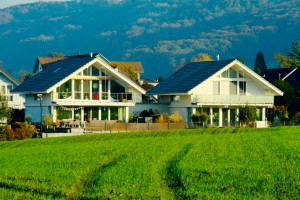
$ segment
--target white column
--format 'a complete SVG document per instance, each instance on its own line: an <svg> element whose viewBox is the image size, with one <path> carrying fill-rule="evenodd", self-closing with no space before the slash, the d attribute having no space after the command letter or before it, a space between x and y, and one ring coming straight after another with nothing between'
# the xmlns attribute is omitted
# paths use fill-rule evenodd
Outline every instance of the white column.
<svg viewBox="0 0 300 200"><path fill-rule="evenodd" d="M265 121L266 119L266 108L264 106L262 109L262 121Z"/></svg>
<svg viewBox="0 0 300 200"><path fill-rule="evenodd" d="M110 107L107 107L108 111L108 120L111 120L111 111Z"/></svg>
<svg viewBox="0 0 300 200"><path fill-rule="evenodd" d="M223 117L222 108L219 108L219 127L222 127L223 125Z"/></svg>
<svg viewBox="0 0 300 200"><path fill-rule="evenodd" d="M210 125L214 124L213 123L213 109L214 108L210 107Z"/></svg>
<svg viewBox="0 0 300 200"><path fill-rule="evenodd" d="M125 123L128 123L129 121L129 107L125 107Z"/></svg>
<svg viewBox="0 0 300 200"><path fill-rule="evenodd" d="M239 108L237 108L236 111L236 122L239 122Z"/></svg>
<svg viewBox="0 0 300 200"><path fill-rule="evenodd" d="M71 80L71 97L74 101L75 97L75 80Z"/></svg>
<svg viewBox="0 0 300 200"><path fill-rule="evenodd" d="M51 110L53 118L53 122L55 123L57 119L57 113L56 106L51 106Z"/></svg>
<svg viewBox="0 0 300 200"><path fill-rule="evenodd" d="M81 110L81 124L84 124L84 107L82 107Z"/></svg>
<svg viewBox="0 0 300 200"><path fill-rule="evenodd" d="M192 110L192 114L196 114L196 108L193 107Z"/></svg>
<svg viewBox="0 0 300 200"><path fill-rule="evenodd" d="M228 127L230 127L230 109L228 109L227 113L228 117L227 115L228 123Z"/></svg>

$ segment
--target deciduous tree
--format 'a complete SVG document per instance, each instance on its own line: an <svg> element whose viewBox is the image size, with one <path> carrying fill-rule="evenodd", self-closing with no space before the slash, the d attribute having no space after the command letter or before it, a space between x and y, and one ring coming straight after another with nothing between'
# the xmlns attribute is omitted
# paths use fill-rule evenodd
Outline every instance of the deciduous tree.
<svg viewBox="0 0 300 200"><path fill-rule="evenodd" d="M287 55L287 56L282 55L278 53L276 53L274 54L274 58L276 58L280 64L280 67L285 68L296 67L300 67L300 41L297 41L292 43L292 52L288 52Z"/></svg>

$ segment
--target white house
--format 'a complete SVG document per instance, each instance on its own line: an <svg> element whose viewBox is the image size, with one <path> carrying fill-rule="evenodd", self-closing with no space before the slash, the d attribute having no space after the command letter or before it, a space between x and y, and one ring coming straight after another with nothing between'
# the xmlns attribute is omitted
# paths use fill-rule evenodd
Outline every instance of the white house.
<svg viewBox="0 0 300 200"><path fill-rule="evenodd" d="M26 110L25 114L32 114L32 122L40 122L42 115L48 113L53 116L53 121L65 119L80 120L81 124L87 119L106 120L118 120L127 122L129 117L129 108L135 106L135 104L142 101L142 95L145 94L145 90L121 71L112 67L107 59L100 54L67 56L62 59L54 60L43 65L37 61L34 70L36 73L33 77L25 81L11 92L22 94L26 99Z"/></svg>
<svg viewBox="0 0 300 200"><path fill-rule="evenodd" d="M24 106L25 98L21 96L18 94L12 94L11 91L19 85L19 82L9 73L1 66L0 67L0 94L7 98L8 104L9 107L12 108L12 116L16 118L16 120L23 120L17 118L23 118L20 116L18 116L18 111L22 111L25 107Z"/></svg>
<svg viewBox="0 0 300 200"><path fill-rule="evenodd" d="M274 96L282 96L283 92L237 60L224 60L222 61L192 62L189 63L153 88L146 93L150 95L158 95L159 103L169 103L167 105L170 113L177 111L189 122L191 121L191 116L198 109L208 113L210 117L210 123L219 126L226 126L238 122L238 112L240 106L248 105L257 107L258 121L266 121L266 108L272 107L274 102Z"/></svg>

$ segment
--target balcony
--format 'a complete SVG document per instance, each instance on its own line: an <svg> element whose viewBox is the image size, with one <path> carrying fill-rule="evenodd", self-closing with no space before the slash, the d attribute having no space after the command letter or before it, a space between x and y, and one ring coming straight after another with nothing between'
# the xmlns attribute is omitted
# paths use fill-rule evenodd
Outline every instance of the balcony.
<svg viewBox="0 0 300 200"><path fill-rule="evenodd" d="M227 95L192 95L191 99L192 103L192 104L205 105L243 105L247 104L264 105L273 105L274 101L274 97L272 96L247 96Z"/></svg>
<svg viewBox="0 0 300 200"><path fill-rule="evenodd" d="M68 101L72 102L77 101L86 102L84 101L89 101L108 102L133 102L133 94L131 93L114 93L102 92L101 94L97 93L93 93L89 94L90 93L84 93L86 94L82 95L79 93L75 93L73 99L71 93L65 94L67 93L55 93L53 96L52 100L53 102L62 101L66 102ZM83 96L83 98L80 97Z"/></svg>

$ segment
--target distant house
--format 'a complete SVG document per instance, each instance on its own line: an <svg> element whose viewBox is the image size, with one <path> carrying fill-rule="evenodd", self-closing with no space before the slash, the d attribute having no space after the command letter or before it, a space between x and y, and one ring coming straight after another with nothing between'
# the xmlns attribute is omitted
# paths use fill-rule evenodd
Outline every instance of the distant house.
<svg viewBox="0 0 300 200"><path fill-rule="evenodd" d="M180 112L183 117L189 122L191 121L191 116L198 109L208 113L210 117L210 123L219 126L228 126L236 123L239 121L238 117L239 107L248 105L257 107L257 119L260 121L266 121L266 108L272 107L274 102L274 96L282 96L283 92L270 83L237 60L222 60L224 61L191 62L186 65L146 93L152 95L158 95L158 101L169 107L169 112L172 113L176 111Z"/></svg>
<svg viewBox="0 0 300 200"><path fill-rule="evenodd" d="M24 116L22 116L23 109L25 108L24 106L25 98L24 98L18 94L13 94L10 92L20 84L18 80L17 80L8 72L1 66L0 67L0 91L1 95L5 96L8 102L8 106L12 108L12 117L16 119L13 120L23 121L24 120Z"/></svg>
<svg viewBox="0 0 300 200"><path fill-rule="evenodd" d="M26 99L26 114L31 114L34 122L40 122L42 115L48 113L52 115L54 121L66 119L80 120L81 124L87 119L106 120L118 120L127 122L129 117L129 108L135 107L135 104L142 101L142 95L145 94L145 90L121 71L113 68L108 60L100 54L93 54L89 55L66 56L56 60L46 59L46 63L39 56L33 70L36 74L31 78L25 81L11 92L22 94Z"/></svg>

